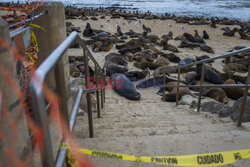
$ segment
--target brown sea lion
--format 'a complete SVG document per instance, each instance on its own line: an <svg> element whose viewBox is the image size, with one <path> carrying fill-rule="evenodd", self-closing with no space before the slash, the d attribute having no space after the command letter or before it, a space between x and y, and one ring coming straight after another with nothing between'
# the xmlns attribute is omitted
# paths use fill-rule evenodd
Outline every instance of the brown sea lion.
<svg viewBox="0 0 250 167"><path fill-rule="evenodd" d="M228 88L223 88L223 89L226 93L227 97L231 98L232 99L236 100L241 97L242 97L244 93L244 89L243 88L235 87L232 87ZM236 84L236 82L234 80L230 79L226 81L225 80L224 84Z"/></svg>
<svg viewBox="0 0 250 167"><path fill-rule="evenodd" d="M168 73L168 75L172 73L177 73L177 71L176 66L174 66L164 65L159 67L154 71L155 75L157 73L161 73L166 72L167 75Z"/></svg>
<svg viewBox="0 0 250 167"><path fill-rule="evenodd" d="M164 56L160 56L156 59L156 63L159 64L164 65L168 65L169 64L169 60L163 57Z"/></svg>
<svg viewBox="0 0 250 167"><path fill-rule="evenodd" d="M229 71L227 70L232 71L242 71L240 72L244 71L248 71L248 67L242 64L234 63L229 63L224 66L224 71Z"/></svg>
<svg viewBox="0 0 250 167"><path fill-rule="evenodd" d="M148 73L148 71L146 69L142 71L129 71L123 74L126 75L129 79L134 81L138 79L142 79L146 77Z"/></svg>
<svg viewBox="0 0 250 167"><path fill-rule="evenodd" d="M227 104L228 102L229 101L227 96L224 90L221 88L215 87L217 88L205 88L205 86L202 90L202 96L206 96L214 99L219 102ZM204 80L203 85L211 85L211 83L205 81ZM196 80L195 85L200 85L201 81L197 81ZM195 89L198 90L198 89L199 88Z"/></svg>
<svg viewBox="0 0 250 167"><path fill-rule="evenodd" d="M175 81L171 81L173 82L168 82L166 85L165 91L166 90L170 93L166 93L165 95L166 96L162 98L163 101L174 102L176 102L177 91L177 87L166 87L172 85L177 85L177 82ZM180 100L183 95L190 95L194 97L195 97L197 96L193 95L188 87L180 87L179 90L179 96L178 100ZM180 85L185 85L185 84L180 82Z"/></svg>
<svg viewBox="0 0 250 167"><path fill-rule="evenodd" d="M234 37L235 33L239 31L238 30L237 28L232 29L234 30L230 30L223 33L223 37L224 36Z"/></svg>
<svg viewBox="0 0 250 167"><path fill-rule="evenodd" d="M111 76L116 73L124 73L128 71L129 70L125 67L122 67L115 63L108 61L106 61L104 65L104 68L106 68L106 72L107 76Z"/></svg>

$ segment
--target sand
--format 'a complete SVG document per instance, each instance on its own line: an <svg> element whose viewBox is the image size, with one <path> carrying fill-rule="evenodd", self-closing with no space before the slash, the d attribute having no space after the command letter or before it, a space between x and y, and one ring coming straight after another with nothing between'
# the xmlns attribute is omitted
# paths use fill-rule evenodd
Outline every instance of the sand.
<svg viewBox="0 0 250 167"><path fill-rule="evenodd" d="M146 89L140 89L141 97L141 101L130 101L118 95L112 90L106 90L106 102L101 112L101 118L97 119L97 114L93 112L94 124L94 138L89 138L88 133L87 114L78 117L76 123L74 133L78 140L81 148L120 153L141 156L173 155L182 155L204 153L225 151L250 148L250 123L243 123L242 127L238 128L234 122L229 117L225 118L219 118L218 114L204 113L198 113L186 106L181 105L176 108L175 103L170 103L161 101L160 96L156 95L157 89L150 88ZM109 19L108 15L105 19L99 19L96 21L69 20L76 26L80 26L82 32L88 21L94 29L100 29L100 25L104 26L102 30L114 33L116 32L116 22L119 21L122 32L127 32L130 28L137 32L142 32L142 24L151 27L152 33L160 37L172 30L175 37L186 32L193 34L196 28L202 37L202 31L206 30L210 36L210 40L206 40L206 43L214 49L215 54L211 54L201 51L198 48L193 50L186 48L178 48L180 52L176 54L181 58L205 55L212 57L225 53L236 46L250 46L250 41L241 40L238 34L234 37L226 37L222 36L223 31L219 28L227 26L219 25L215 30L207 25L197 25L178 24L171 20L142 20L142 23L138 28L133 20L129 25L126 20L120 19ZM160 165L100 158L89 156L94 165L99 167L160 166ZM108 52L91 53L103 68L105 54L106 55L111 52L118 52L114 47ZM82 49L69 49L69 55L78 56L82 55ZM249 166L250 159L246 159L229 166ZM222 59L216 61L213 65L217 70L222 71L223 67ZM168 43L178 46L180 42L172 40ZM129 63L129 69L133 70L137 69ZM229 26L231 29L238 26ZM167 27L170 23L173 27ZM183 25L184 29L179 28ZM81 37L83 33L79 33Z"/></svg>

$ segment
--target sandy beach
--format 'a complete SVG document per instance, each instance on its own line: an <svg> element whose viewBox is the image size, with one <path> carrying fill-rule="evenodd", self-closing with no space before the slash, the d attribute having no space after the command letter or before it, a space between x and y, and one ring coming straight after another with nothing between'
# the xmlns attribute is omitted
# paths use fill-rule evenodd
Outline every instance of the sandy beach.
<svg viewBox="0 0 250 167"><path fill-rule="evenodd" d="M177 108L174 103L162 101L160 96L155 93L159 90L152 88L138 90L141 94L141 99L138 101L131 101L120 96L112 90L107 90L106 98L106 102L101 114L101 118L97 118L96 113L94 113L94 139L88 138L88 133L87 114L78 117L75 128L74 133L78 139L80 144L83 148L95 150L119 153L142 156L181 155L227 151L241 149L246 149L250 147L249 140L250 123L243 123L242 128L237 127L230 117L220 118L217 114L205 113L204 112L198 113L191 109L186 105L179 105ZM101 30L109 32L113 34L116 33L116 24L118 21L122 32L126 32L131 29L139 33L143 33L142 24L150 27L152 31L149 35L153 34L160 37L167 34L172 30L174 38L186 32L194 35L194 30L198 30L200 36L205 29L211 38L206 41L207 45L212 47L216 54L207 53L202 51L198 48L193 49L185 48L178 48L179 52L175 54L181 58L206 55L213 57L227 52L236 46L250 46L250 41L240 39L238 32L234 37L227 37L223 35L222 27L228 27L232 29L240 26L236 25L231 26L217 25L217 28L212 28L208 25L192 25L177 23L172 20L146 20L142 19L142 23L138 27L136 24L137 20L128 23L128 21L123 19L110 19L109 15L104 19L100 19L98 15L98 21L94 21L90 19L86 21L79 19L72 19L68 20L76 27L80 27L81 31L80 35L82 38L82 33L88 21L93 29L100 29L100 25L104 25ZM108 167L149 166L161 166L159 165L99 158L90 156L92 163L96 166ZM114 46L109 52L100 52L94 53L90 46L89 49L102 68L105 61L105 56L109 53L114 52L118 53ZM222 59L218 59L212 64L214 68L223 73L223 66ZM67 53L71 56L82 56L82 49L70 49ZM227 166L249 166L250 160L248 159ZM171 40L168 42L177 47L181 41ZM139 70L129 62L128 66L129 70ZM207 97L204 101L213 101ZM230 100L229 105L233 104L234 100ZM158 45L156 49L163 50ZM246 77L247 74L238 73ZM171 52L164 51L166 54ZM182 30L181 26L185 27Z"/></svg>

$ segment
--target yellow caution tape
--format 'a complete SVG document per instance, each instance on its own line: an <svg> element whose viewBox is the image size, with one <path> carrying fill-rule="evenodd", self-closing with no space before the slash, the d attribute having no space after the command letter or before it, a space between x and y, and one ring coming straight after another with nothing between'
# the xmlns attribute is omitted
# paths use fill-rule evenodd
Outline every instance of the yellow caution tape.
<svg viewBox="0 0 250 167"><path fill-rule="evenodd" d="M30 23L29 26L30 26L42 29L43 31L47 32L46 29L41 26L34 24Z"/></svg>
<svg viewBox="0 0 250 167"><path fill-rule="evenodd" d="M163 165L182 166L219 166L233 163L239 160L243 159L250 158L250 149L239 150L231 151L221 152L202 154L185 155L175 156L138 156L123 154L114 153L110 152L96 151L84 149L80 149L76 150L83 154L89 155L106 158L110 158L120 160L135 161L139 162L154 163ZM70 151L69 151L67 156L70 161L69 163L73 166L78 166L73 162L75 161ZM62 148L70 148L64 144L63 144Z"/></svg>
<svg viewBox="0 0 250 167"><path fill-rule="evenodd" d="M39 51L36 37L34 33L32 31L31 34L31 39L37 53Z"/></svg>

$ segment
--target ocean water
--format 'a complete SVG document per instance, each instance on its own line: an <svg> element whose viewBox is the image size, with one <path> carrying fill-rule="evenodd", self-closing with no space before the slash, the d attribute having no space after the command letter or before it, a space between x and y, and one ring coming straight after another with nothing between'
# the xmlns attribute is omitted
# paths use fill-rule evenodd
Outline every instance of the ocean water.
<svg viewBox="0 0 250 167"><path fill-rule="evenodd" d="M216 17L216 16L220 18L227 17L231 19L235 19L243 21L250 21L250 0L61 0L66 5L76 5L79 7L108 7L118 3L122 7L126 8L128 10L132 10L133 8L137 8L139 12L145 12L149 11L153 13L158 14L166 13L175 14L178 16L195 16ZM10 1L8 0L0 0L1 1ZM43 0L46 1L48 0Z"/></svg>

